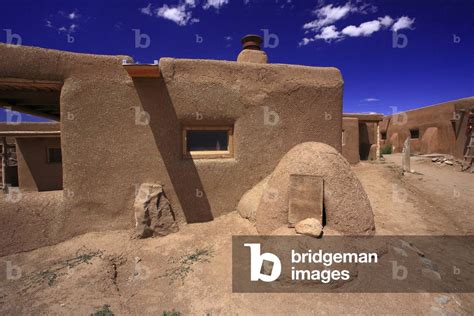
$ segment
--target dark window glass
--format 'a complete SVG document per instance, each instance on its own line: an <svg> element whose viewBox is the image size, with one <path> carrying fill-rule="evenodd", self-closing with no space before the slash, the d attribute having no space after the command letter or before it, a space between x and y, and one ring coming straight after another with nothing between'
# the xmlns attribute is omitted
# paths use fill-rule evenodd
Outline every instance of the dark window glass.
<svg viewBox="0 0 474 316"><path fill-rule="evenodd" d="M188 152L193 151L228 151L228 130L187 130L187 142L186 147Z"/></svg>
<svg viewBox="0 0 474 316"><path fill-rule="evenodd" d="M386 132L382 132L381 134L381 138L382 140L386 140L387 138L387 133Z"/></svg>
<svg viewBox="0 0 474 316"><path fill-rule="evenodd" d="M410 131L410 135L412 139L416 139L419 138L419 129L413 129L411 130Z"/></svg>
<svg viewBox="0 0 474 316"><path fill-rule="evenodd" d="M61 149L59 148L48 148L48 163L60 163L62 162L62 158Z"/></svg>

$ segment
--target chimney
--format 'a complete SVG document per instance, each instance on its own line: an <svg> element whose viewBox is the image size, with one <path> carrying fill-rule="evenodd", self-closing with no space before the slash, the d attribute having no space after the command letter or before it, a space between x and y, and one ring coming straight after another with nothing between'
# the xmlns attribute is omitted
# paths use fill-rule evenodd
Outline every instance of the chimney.
<svg viewBox="0 0 474 316"><path fill-rule="evenodd" d="M243 49L240 53L237 58L237 62L261 63L268 63L268 58L265 52L261 50L262 38L261 36L252 34L244 36L241 40Z"/></svg>

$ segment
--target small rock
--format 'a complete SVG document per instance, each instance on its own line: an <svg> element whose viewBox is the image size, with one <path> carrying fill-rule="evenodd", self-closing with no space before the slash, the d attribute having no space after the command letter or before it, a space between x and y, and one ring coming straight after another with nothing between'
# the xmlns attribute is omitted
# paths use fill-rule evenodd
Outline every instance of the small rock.
<svg viewBox="0 0 474 316"><path fill-rule="evenodd" d="M448 165L453 165L454 164L453 161L449 160L446 160L444 163Z"/></svg>
<svg viewBox="0 0 474 316"><path fill-rule="evenodd" d="M438 160L438 158L432 158L431 161L433 162L437 162Z"/></svg>
<svg viewBox="0 0 474 316"><path fill-rule="evenodd" d="M315 237L319 237L321 234L323 229L321 224L320 221L314 218L308 218L299 222L295 225L295 229L298 234L300 234Z"/></svg>
<svg viewBox="0 0 474 316"><path fill-rule="evenodd" d="M448 296L444 295L440 295L435 297L435 301L439 304L443 305L447 303L448 303L449 299L450 300Z"/></svg>

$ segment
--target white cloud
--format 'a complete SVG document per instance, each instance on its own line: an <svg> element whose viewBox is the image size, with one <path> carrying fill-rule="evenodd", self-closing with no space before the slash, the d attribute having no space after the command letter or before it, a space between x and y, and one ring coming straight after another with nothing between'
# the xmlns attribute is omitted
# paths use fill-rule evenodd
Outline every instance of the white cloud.
<svg viewBox="0 0 474 316"><path fill-rule="evenodd" d="M314 35L307 35L300 41L299 46L305 46L317 40L324 40L328 42L335 40L342 40L347 37L368 37L377 32L390 29L397 31L403 29L412 29L415 20L404 15L396 21L388 15L364 22L358 25L350 25L340 28L341 31L338 31L337 23L352 14L367 14L377 12L377 7L371 4L362 2L363 0L347 1L344 5L335 6L332 4L324 5L323 1L320 1L320 5L312 12L317 16L314 20L304 24L303 27L305 34L309 34L313 33Z"/></svg>
<svg viewBox="0 0 474 316"><path fill-rule="evenodd" d="M146 7L142 8L139 9L141 13L147 15L152 16L153 14L152 5L150 2Z"/></svg>
<svg viewBox="0 0 474 316"><path fill-rule="evenodd" d="M78 11L74 11L72 12L67 15L69 19L73 20L76 19L77 19L81 16L76 12Z"/></svg>
<svg viewBox="0 0 474 316"><path fill-rule="evenodd" d="M388 27L393 24L394 20L389 16L388 15L382 18L379 18L379 20L382 25L382 26L387 27Z"/></svg>
<svg viewBox="0 0 474 316"><path fill-rule="evenodd" d="M377 98L366 98L364 99L363 100L363 101L368 102L376 102L381 100Z"/></svg>
<svg viewBox="0 0 474 316"><path fill-rule="evenodd" d="M156 15L156 17L163 18L175 22L177 25L182 26L199 22L199 18L193 17L193 9L195 9L199 1L197 0L181 0L179 5L172 5L164 4L160 7L155 10L150 2L146 7L138 9L142 14L150 16ZM206 10L212 8L219 9L223 6L229 3L229 0L206 0L202 7Z"/></svg>
<svg viewBox="0 0 474 316"><path fill-rule="evenodd" d="M169 6L165 4L162 7L158 8L156 12L157 16L166 19L170 20L181 26L187 25L191 21L192 17L192 13L185 4L176 6Z"/></svg>
<svg viewBox="0 0 474 316"><path fill-rule="evenodd" d="M341 37L340 32L339 33L334 25L332 25L323 28L320 34L318 34L314 37L317 39L322 39L328 41L334 40L339 38Z"/></svg>
<svg viewBox="0 0 474 316"><path fill-rule="evenodd" d="M68 26L63 26L57 29L59 33L64 33L69 34L73 33L80 27L76 24L72 24L67 27Z"/></svg>
<svg viewBox="0 0 474 316"><path fill-rule="evenodd" d="M50 15L46 22L45 26L51 29L55 30L59 33L70 34L76 32L79 28L79 23L82 17L82 16L76 8L75 10L69 13L65 11L59 11L54 15Z"/></svg>
<svg viewBox="0 0 474 316"><path fill-rule="evenodd" d="M207 10L208 9L212 7L216 9L220 9L223 6L229 3L229 0L206 0L206 1L203 6L203 9Z"/></svg>
<svg viewBox="0 0 474 316"><path fill-rule="evenodd" d="M369 36L378 31L381 29L381 22L378 20L372 20L374 21L370 21L362 23L358 26L351 25L344 28L341 32L345 35L352 37L367 36Z"/></svg>
<svg viewBox="0 0 474 316"><path fill-rule="evenodd" d="M396 32L403 29L412 29L412 25L413 25L415 20L414 18L412 19L407 16L403 16L400 18L393 24L392 29L395 33Z"/></svg>
<svg viewBox="0 0 474 316"><path fill-rule="evenodd" d="M310 29L316 31L320 30L323 27L327 25L332 24L342 19L348 15L351 11L355 9L349 2L344 5L335 7L331 4L325 6L315 10L313 12L318 18L303 25L303 29Z"/></svg>
<svg viewBox="0 0 474 316"><path fill-rule="evenodd" d="M305 46L309 44L309 43L314 41L314 39L312 38L303 38L299 44L297 45L301 46Z"/></svg>

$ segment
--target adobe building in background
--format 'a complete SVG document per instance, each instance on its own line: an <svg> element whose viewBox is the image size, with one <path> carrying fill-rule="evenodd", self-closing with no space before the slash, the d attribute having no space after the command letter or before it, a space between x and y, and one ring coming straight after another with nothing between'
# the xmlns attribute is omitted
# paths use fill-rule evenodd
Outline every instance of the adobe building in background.
<svg viewBox="0 0 474 316"><path fill-rule="evenodd" d="M351 164L355 164L362 160L376 160L380 155L380 124L383 119L383 114L345 113L344 113L343 116L342 139L342 154Z"/></svg>
<svg viewBox="0 0 474 316"><path fill-rule="evenodd" d="M104 56L72 53L31 47L0 45L0 103L15 110L60 120L63 180L65 221L63 230L71 235L93 230L104 230L134 227L133 205L136 191L142 183L161 183L180 222L199 222L211 220L217 216L233 211L243 194L271 173L281 158L294 146L306 142L322 142L341 151L343 81L339 69L268 63L267 55L259 49L259 42L244 42L244 48L236 61L225 61L161 58L157 64L135 65L128 56Z"/></svg>
<svg viewBox="0 0 474 316"><path fill-rule="evenodd" d="M62 174L61 153L60 130L59 124L55 123L22 123L14 121L15 122L0 123L0 139L2 158L2 166L1 170L2 178L1 187L5 189L9 187L19 187L21 191L49 191L62 189Z"/></svg>
<svg viewBox="0 0 474 316"><path fill-rule="evenodd" d="M407 111L384 117L381 127L381 145L390 144L394 153L401 152L403 148L403 144L407 137L411 136L411 152L417 154L428 154L435 153L452 155L456 158L462 160L470 140L469 118L473 116L474 110L474 97L470 97Z"/></svg>

